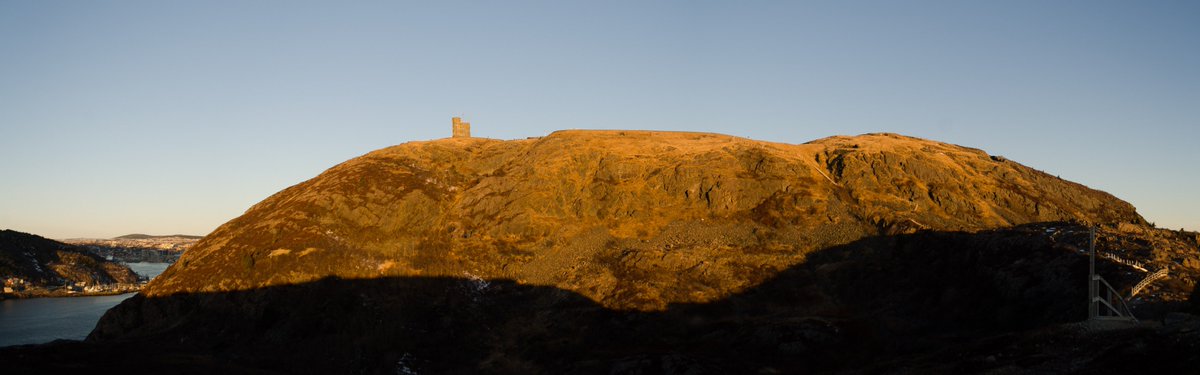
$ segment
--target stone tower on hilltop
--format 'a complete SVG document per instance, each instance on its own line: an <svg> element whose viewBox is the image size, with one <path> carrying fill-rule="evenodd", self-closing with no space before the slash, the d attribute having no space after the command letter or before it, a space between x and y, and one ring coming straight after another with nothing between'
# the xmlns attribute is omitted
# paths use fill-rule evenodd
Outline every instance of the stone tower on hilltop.
<svg viewBox="0 0 1200 375"><path fill-rule="evenodd" d="M470 123L461 121L461 118L457 117L452 117L452 137L457 138L470 138Z"/></svg>

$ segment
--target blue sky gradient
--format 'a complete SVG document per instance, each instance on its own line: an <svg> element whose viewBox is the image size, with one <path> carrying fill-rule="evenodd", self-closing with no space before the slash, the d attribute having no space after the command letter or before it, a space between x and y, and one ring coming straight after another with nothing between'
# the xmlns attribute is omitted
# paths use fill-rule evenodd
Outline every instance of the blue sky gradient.
<svg viewBox="0 0 1200 375"><path fill-rule="evenodd" d="M1131 1L687 2L422 2L172 1L56 2L7 0L0 5L0 226L55 238L115 236L134 232L204 234L275 192L312 177L342 161L388 145L449 136L449 117L459 114L472 122L475 136L508 139L538 136L566 127L708 131L779 142L800 143L830 135L893 132L975 147L1113 194L1134 204L1142 215L1163 227L1200 229L1200 10L1200 2Z"/></svg>

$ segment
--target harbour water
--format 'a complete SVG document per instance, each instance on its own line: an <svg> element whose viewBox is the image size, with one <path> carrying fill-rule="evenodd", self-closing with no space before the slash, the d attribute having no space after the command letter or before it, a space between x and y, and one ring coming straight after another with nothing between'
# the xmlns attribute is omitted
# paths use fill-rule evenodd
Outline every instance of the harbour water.
<svg viewBox="0 0 1200 375"><path fill-rule="evenodd" d="M87 336L100 318L106 311L135 294L134 293L108 296L11 299L0 301L0 346L44 343L59 339L81 340ZM169 263L129 263L130 268L140 275L152 278L163 272Z"/></svg>
<svg viewBox="0 0 1200 375"><path fill-rule="evenodd" d="M135 273L149 278L153 278L162 273L171 263L155 263L139 262L137 263L127 263L126 265L130 267Z"/></svg>

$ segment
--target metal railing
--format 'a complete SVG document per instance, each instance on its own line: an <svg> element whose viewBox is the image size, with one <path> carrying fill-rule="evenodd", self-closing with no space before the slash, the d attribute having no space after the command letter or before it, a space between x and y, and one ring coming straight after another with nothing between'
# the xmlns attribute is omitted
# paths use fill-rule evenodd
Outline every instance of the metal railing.
<svg viewBox="0 0 1200 375"><path fill-rule="evenodd" d="M1120 320L1137 322L1125 300L1120 293L1095 272L1095 260L1096 256L1095 243L1095 227L1091 227L1089 231L1089 314L1088 321L1107 320ZM1106 297L1100 297L1102 285L1106 291ZM1101 309L1102 305L1105 309Z"/></svg>
<svg viewBox="0 0 1200 375"><path fill-rule="evenodd" d="M1101 297L1098 293L1092 296L1091 304L1097 307L1102 306L1106 309L1094 309L1095 314L1089 318L1092 320L1129 320L1135 322L1139 321L1133 315L1126 301L1127 300L1099 275L1093 275L1093 288L1098 292L1099 286L1103 285L1106 292L1106 297Z"/></svg>
<svg viewBox="0 0 1200 375"><path fill-rule="evenodd" d="M1163 268L1147 276L1132 288L1128 298L1132 298L1145 288L1155 281L1167 277L1169 274L1168 268Z"/></svg>

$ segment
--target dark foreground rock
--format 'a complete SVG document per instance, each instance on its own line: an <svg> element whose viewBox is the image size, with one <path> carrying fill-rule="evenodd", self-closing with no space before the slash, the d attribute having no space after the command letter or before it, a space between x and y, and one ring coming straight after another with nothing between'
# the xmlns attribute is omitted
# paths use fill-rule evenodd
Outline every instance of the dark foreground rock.
<svg viewBox="0 0 1200 375"><path fill-rule="evenodd" d="M712 303L675 304L659 312L610 309L578 294L556 288L523 285L511 281L453 278L324 279L308 283L238 292L185 294L151 298L136 296L108 313L85 343L0 350L0 358L21 368L41 370L98 365L120 368L148 361L166 366L178 360L228 372L334 373L683 374L864 372L869 373L1105 373L1112 369L1152 369L1185 372L1200 365L1200 335L1194 315L1143 316L1143 324L1095 331L1077 323L1084 317L1086 258L1060 237L1046 235L1048 226L1029 226L976 233L929 232L869 238L810 254L808 262L782 272L758 286ZM1125 288L1138 281L1136 275L1123 277L1125 266L1101 260L1100 271ZM91 354L74 359L45 361L68 346ZM122 363L118 351L134 348L145 355ZM1171 301L1144 301L1135 308L1146 312ZM91 363L111 355L117 359Z"/></svg>

